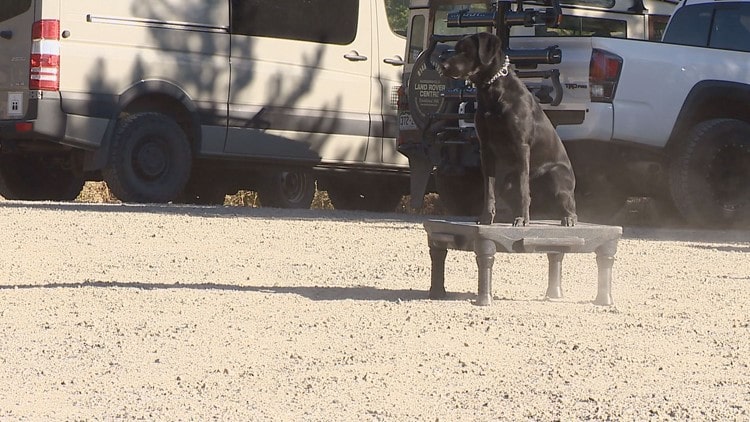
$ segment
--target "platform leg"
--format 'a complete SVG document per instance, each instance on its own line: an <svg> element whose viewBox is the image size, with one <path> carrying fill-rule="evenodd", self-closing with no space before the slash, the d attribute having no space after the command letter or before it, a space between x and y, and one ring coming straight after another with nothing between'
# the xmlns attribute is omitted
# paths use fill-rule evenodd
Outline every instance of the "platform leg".
<svg viewBox="0 0 750 422"><path fill-rule="evenodd" d="M545 297L547 299L561 299L563 296L561 285L562 262L564 255L563 253L548 253L549 269L548 286Z"/></svg>
<svg viewBox="0 0 750 422"><path fill-rule="evenodd" d="M444 284L445 282L445 262L447 254L447 249L448 248L430 245L431 271L431 286L429 292L429 299L444 299L446 296L446 292Z"/></svg>
<svg viewBox="0 0 750 422"><path fill-rule="evenodd" d="M617 248L617 241L611 241L601 246L596 252L596 256L598 271L598 286L597 295L594 304L601 306L610 306L614 304L611 293L612 277L612 270L615 258L614 258Z"/></svg>
<svg viewBox="0 0 750 422"><path fill-rule="evenodd" d="M494 263L496 250L496 246L493 241L484 239L478 239L475 243L475 251L479 274L478 281L478 296L476 301L476 305L481 306L488 306L492 304L492 270Z"/></svg>

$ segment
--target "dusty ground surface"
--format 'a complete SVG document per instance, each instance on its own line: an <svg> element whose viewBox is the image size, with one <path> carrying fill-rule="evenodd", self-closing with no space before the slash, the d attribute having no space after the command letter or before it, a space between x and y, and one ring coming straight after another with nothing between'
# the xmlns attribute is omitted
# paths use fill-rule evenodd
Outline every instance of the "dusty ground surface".
<svg viewBox="0 0 750 422"><path fill-rule="evenodd" d="M119 419L172 420L422 420L685 419L748 420L750 412L750 232L626 229L615 263L614 308L594 307L596 268L592 255L568 255L563 263L565 300L543 301L546 282L545 255L497 255L493 307L473 306L477 274L473 253L448 253L447 274L448 301L427 301L430 267L421 217L387 214L207 207L95 205L9 202L0 202L2 253L0 260L0 420L106 420Z"/></svg>

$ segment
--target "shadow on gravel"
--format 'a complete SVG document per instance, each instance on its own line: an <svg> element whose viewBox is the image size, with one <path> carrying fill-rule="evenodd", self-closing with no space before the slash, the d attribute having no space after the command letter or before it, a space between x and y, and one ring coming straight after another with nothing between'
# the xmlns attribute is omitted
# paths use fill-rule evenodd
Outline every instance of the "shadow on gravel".
<svg viewBox="0 0 750 422"><path fill-rule="evenodd" d="M301 296L314 301L338 301L342 300L399 302L428 300L428 292L424 290L403 290L381 289L365 286L339 287L306 286L294 287L243 286L212 283L190 284L183 284L124 282L108 282L89 281L81 283L55 283L36 285L0 285L0 290L30 289L74 289L86 287L101 288L120 288L146 290L206 290L279 294L291 294ZM449 293L446 301L463 301L476 299L473 293Z"/></svg>
<svg viewBox="0 0 750 422"><path fill-rule="evenodd" d="M310 221L320 220L350 222L355 221L394 221L410 223L421 223L432 218L449 219L459 221L466 221L470 217L453 217L410 214L336 210L306 209L262 208L222 206L210 206L171 204L142 204L55 202L9 201L0 201L0 209L30 209L48 211L73 212L153 214L170 215L182 215L211 218L255 218L270 219L274 218L287 220Z"/></svg>

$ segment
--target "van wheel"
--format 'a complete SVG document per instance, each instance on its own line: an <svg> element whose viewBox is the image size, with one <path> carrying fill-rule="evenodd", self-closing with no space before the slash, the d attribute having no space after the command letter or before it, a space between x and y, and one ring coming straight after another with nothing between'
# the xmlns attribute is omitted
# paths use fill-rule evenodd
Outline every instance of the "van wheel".
<svg viewBox="0 0 750 422"><path fill-rule="evenodd" d="M440 203L449 215L478 217L481 213L483 198L483 182L480 170L475 171L468 171L464 174L458 175L451 174L449 175L438 173L435 177L436 188L439 196Z"/></svg>
<svg viewBox="0 0 750 422"><path fill-rule="evenodd" d="M708 227L726 227L746 222L750 214L750 139L750 124L735 119L714 119L697 124L690 132L686 140L677 150L670 167L670 190L677 209L690 224Z"/></svg>
<svg viewBox="0 0 750 422"><path fill-rule="evenodd" d="M258 188L258 195L262 206L267 207L301 209L310 209L315 192L315 180L309 170L297 170L277 171L273 171L261 179L261 184Z"/></svg>
<svg viewBox="0 0 750 422"><path fill-rule="evenodd" d="M386 184L373 183L355 187L350 184L342 184L338 181L333 181L327 188L328 195L334 209L343 210L354 210L378 212L395 212L398 205L403 197L403 192L396 186L385 183Z"/></svg>
<svg viewBox="0 0 750 422"><path fill-rule="evenodd" d="M80 194L85 181L82 175L62 166L62 162L67 162L66 157L31 156L17 155L5 155L0 160L0 195L7 199L30 200L45 200L66 201L73 200Z"/></svg>
<svg viewBox="0 0 750 422"><path fill-rule="evenodd" d="M110 149L109 163L103 172L104 179L115 196L125 202L154 203L165 203L177 198L184 188L190 176L191 164L191 148L184 131L172 118L159 113L148 112L129 115L119 121Z"/></svg>

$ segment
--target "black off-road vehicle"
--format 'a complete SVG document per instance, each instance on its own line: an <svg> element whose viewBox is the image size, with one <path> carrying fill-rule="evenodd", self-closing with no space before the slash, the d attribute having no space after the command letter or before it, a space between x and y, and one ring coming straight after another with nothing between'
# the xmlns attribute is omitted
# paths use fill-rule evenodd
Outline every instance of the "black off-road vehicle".
<svg viewBox="0 0 750 422"><path fill-rule="evenodd" d="M478 32L491 32L500 37L518 76L528 81L527 85L542 104L559 105L562 99L559 70L554 68L539 69L539 64L552 65L561 63L562 51L554 45L541 49L519 49L509 48L510 31L513 26L540 26L555 28L561 20L562 12L558 0L549 0L540 7L530 8L521 1L516 2L463 0L411 0L410 23L407 47L407 66L399 103L399 151L410 159L412 207L422 206L423 194L433 180L442 202L450 213L460 215L474 215L479 213L482 193L481 171L479 161L479 145L474 128L473 115L477 90L467 82L452 80L439 74L436 65L442 55L448 55L456 41L467 34Z"/></svg>

